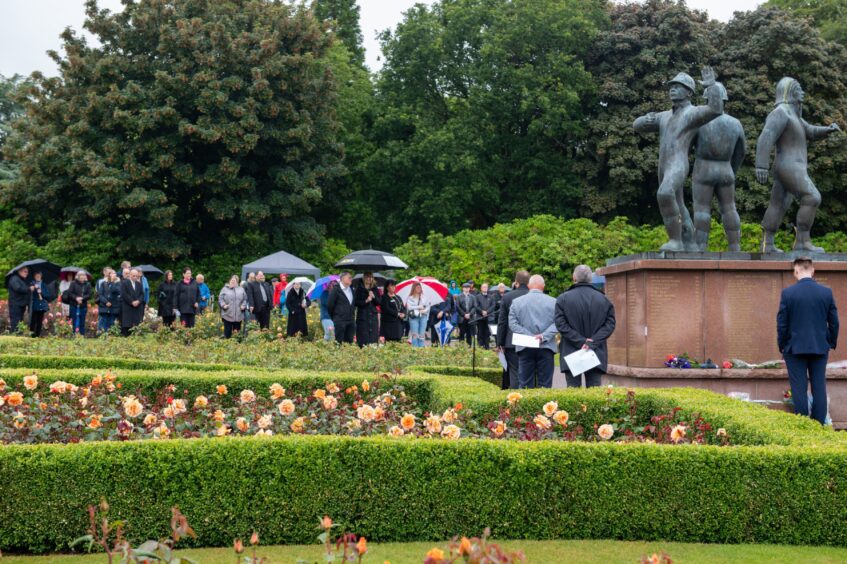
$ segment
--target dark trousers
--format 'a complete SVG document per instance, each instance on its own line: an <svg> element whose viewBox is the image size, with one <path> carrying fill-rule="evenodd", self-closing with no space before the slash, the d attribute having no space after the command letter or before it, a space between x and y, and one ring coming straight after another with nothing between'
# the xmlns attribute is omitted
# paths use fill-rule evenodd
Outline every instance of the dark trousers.
<svg viewBox="0 0 847 564"><path fill-rule="evenodd" d="M594 368L585 373L586 388L595 387L600 387L602 377L605 373L598 368ZM565 375L568 388L579 388L582 384L582 379L581 375L572 376L563 366L561 369Z"/></svg>
<svg viewBox="0 0 847 564"><path fill-rule="evenodd" d="M122 326L121 329L121 336L125 337L129 337L131 333L130 333L133 327Z"/></svg>
<svg viewBox="0 0 847 564"><path fill-rule="evenodd" d="M508 389L517 389L519 386L519 359L515 347L504 347L503 350L507 365L506 378L507 379L504 383Z"/></svg>
<svg viewBox="0 0 847 564"><path fill-rule="evenodd" d="M241 330L241 322L237 321L231 321L223 320L224 328L224 337L228 339L232 337L233 330L237 332Z"/></svg>
<svg viewBox="0 0 847 564"><path fill-rule="evenodd" d="M552 386L554 367L554 352L545 348L525 348L517 353L519 361L519 388L551 388Z"/></svg>
<svg viewBox="0 0 847 564"><path fill-rule="evenodd" d="M171 315L167 316L163 315L162 317L163 325L168 327L172 326L175 320L175 315Z"/></svg>
<svg viewBox="0 0 847 564"><path fill-rule="evenodd" d="M18 325L24 318L27 307L26 305L20 306L13 306L9 305L10 327L10 333L14 333L17 331Z"/></svg>
<svg viewBox="0 0 847 564"><path fill-rule="evenodd" d="M268 329L270 320L270 309L265 309L263 310L254 310L253 314L261 329Z"/></svg>
<svg viewBox="0 0 847 564"><path fill-rule="evenodd" d="M356 332L356 323L352 320L345 320L333 319L336 343L353 343Z"/></svg>
<svg viewBox="0 0 847 564"><path fill-rule="evenodd" d="M802 354L797 355L785 352L784 358L788 372L795 414L809 416L808 397L808 388L810 382L813 397L811 417L824 425L827 413L827 399L825 378L828 355Z"/></svg>
<svg viewBox="0 0 847 564"><path fill-rule="evenodd" d="M460 339L464 339L468 345L472 345L472 340L476 333L476 324L472 324L467 322L460 322L459 325L460 335Z"/></svg>
<svg viewBox="0 0 847 564"><path fill-rule="evenodd" d="M195 325L195 313L183 313L180 317L182 325L187 328L193 328Z"/></svg>
<svg viewBox="0 0 847 564"><path fill-rule="evenodd" d="M491 334L487 319L485 317L479 321L478 326L478 345L487 350L489 349L489 345Z"/></svg>
<svg viewBox="0 0 847 564"><path fill-rule="evenodd" d="M29 327L31 332L33 333L35 337L40 337L42 332L43 324L43 319L46 312L44 311L32 311L30 323Z"/></svg>

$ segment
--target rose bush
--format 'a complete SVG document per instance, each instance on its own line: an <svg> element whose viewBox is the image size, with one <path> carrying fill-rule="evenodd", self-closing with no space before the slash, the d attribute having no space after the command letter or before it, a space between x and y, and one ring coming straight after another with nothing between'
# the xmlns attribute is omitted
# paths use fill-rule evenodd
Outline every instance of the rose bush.
<svg viewBox="0 0 847 564"><path fill-rule="evenodd" d="M541 412L528 415L512 413L523 397L517 391L510 394L495 419L491 414L479 417L459 403L438 412L426 411L389 375L344 388L332 381L307 393L289 391L277 382L264 389L231 390L223 383L209 389L207 394L192 395L169 384L148 398L139 390L126 390L113 371L94 375L87 385L76 385L59 380L46 384L35 374L26 375L19 386L9 386L0 379L0 443L78 443L83 441L217 437L231 435L258 435L263 436L297 434L439 438L454 440L462 437L491 439L642 442L730 444L725 429L715 430L698 415L683 421L677 407L667 413L648 416L638 414L635 391L628 391L622 399L607 393L606 401L610 410L601 410L602 422L583 411L572 414L559 408L557 401L546 402ZM625 416L611 416L611 404L625 402Z"/></svg>

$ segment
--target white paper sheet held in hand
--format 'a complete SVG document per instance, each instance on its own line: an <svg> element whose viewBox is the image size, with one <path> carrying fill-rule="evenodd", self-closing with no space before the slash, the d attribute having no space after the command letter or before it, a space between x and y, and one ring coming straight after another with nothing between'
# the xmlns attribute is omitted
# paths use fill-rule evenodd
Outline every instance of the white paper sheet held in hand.
<svg viewBox="0 0 847 564"><path fill-rule="evenodd" d="M536 337L532 335L526 335L515 333L513 333L512 340L513 346L519 346L529 348L540 348L540 343Z"/></svg>
<svg viewBox="0 0 847 564"><path fill-rule="evenodd" d="M575 376L585 373L601 364L599 358L593 350L589 349L579 349L579 350L564 357L566 363L571 374Z"/></svg>

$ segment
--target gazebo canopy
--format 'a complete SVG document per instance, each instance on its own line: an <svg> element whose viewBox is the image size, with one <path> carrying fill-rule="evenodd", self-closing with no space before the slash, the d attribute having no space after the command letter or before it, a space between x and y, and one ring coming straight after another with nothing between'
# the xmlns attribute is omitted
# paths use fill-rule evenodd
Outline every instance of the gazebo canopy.
<svg viewBox="0 0 847 564"><path fill-rule="evenodd" d="M246 278L248 273L261 271L266 274L280 274L305 275L317 278L320 276L320 270L311 264L291 254L284 251L280 251L264 257L242 266L242 279Z"/></svg>

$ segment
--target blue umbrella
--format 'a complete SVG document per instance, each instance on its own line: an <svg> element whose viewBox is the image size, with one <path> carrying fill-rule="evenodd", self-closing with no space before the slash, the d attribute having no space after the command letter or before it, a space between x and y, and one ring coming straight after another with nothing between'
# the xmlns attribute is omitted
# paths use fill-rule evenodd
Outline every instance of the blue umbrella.
<svg viewBox="0 0 847 564"><path fill-rule="evenodd" d="M330 282L340 280L339 276L335 275L330 275L318 279L310 290L307 294L308 298L313 301L319 299L323 292L328 286Z"/></svg>

